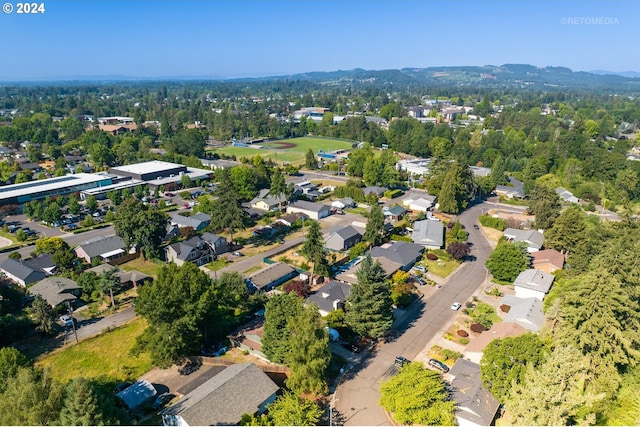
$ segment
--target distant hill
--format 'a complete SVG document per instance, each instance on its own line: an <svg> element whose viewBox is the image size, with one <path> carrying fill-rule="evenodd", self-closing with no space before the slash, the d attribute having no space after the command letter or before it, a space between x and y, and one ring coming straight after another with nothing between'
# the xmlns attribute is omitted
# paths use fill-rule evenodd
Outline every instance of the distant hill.
<svg viewBox="0 0 640 427"><path fill-rule="evenodd" d="M630 71L618 72L602 70L592 70L587 72L600 75L616 75L626 77L636 78L640 78L640 72Z"/></svg>
<svg viewBox="0 0 640 427"><path fill-rule="evenodd" d="M496 88L531 88L547 90L552 89L574 89L640 92L640 73L628 73L633 75L625 76L617 74L576 71L563 67L547 67L541 68L525 64L505 64L500 66L491 65L481 66L449 66L422 68L409 68L386 70L367 70L359 69L324 72L310 72L286 76L265 77L257 80L306 80L328 85L357 85L374 83L379 85L408 86L466 86Z"/></svg>

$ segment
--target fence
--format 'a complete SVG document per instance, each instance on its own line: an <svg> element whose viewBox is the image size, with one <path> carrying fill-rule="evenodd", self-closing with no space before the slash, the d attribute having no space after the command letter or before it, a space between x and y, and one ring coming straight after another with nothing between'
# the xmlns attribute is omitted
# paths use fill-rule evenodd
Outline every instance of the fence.
<svg viewBox="0 0 640 427"><path fill-rule="evenodd" d="M119 258L108 261L108 265L115 266L123 264L135 259L136 259L140 256L140 252L137 252L132 254L128 254Z"/></svg>

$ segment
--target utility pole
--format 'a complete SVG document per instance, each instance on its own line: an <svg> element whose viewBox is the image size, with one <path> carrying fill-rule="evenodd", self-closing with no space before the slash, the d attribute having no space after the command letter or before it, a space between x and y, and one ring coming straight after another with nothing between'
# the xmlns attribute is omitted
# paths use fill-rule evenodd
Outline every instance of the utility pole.
<svg viewBox="0 0 640 427"><path fill-rule="evenodd" d="M79 342L75 325L75 320L72 316L72 311L70 307L69 309L69 316L71 320L72 326L73 331L75 336L76 342L77 343Z"/></svg>

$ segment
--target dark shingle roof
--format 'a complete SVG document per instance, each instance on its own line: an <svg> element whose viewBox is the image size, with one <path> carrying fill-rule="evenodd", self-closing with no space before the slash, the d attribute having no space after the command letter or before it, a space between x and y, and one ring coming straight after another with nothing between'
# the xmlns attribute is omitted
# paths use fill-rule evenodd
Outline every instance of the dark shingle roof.
<svg viewBox="0 0 640 427"><path fill-rule="evenodd" d="M86 254L91 258L97 257L103 254L119 249L125 249L126 247L124 240L120 237L116 235L112 236L104 237L103 236L86 242L78 246L83 249Z"/></svg>
<svg viewBox="0 0 640 427"><path fill-rule="evenodd" d="M461 358L459 358L448 374L454 378L451 382L451 386L453 393L453 399L457 405L456 416L464 419L479 425L491 425L499 407L499 403L482 384L479 365Z"/></svg>
<svg viewBox="0 0 640 427"><path fill-rule="evenodd" d="M319 289L312 295L306 299L306 303L315 303L321 311L329 312L334 309L334 301L339 301L344 303L350 294L351 286L334 281L330 281Z"/></svg>
<svg viewBox="0 0 640 427"><path fill-rule="evenodd" d="M271 379L254 364L237 364L228 367L185 396L177 403L162 411L161 415L174 415L179 416L189 425L237 425L240 421L243 414L255 414L263 403L273 395L279 388Z"/></svg>
<svg viewBox="0 0 640 427"><path fill-rule="evenodd" d="M248 279L253 285L260 289L262 289L281 278L292 275L296 272L291 266L282 262L277 262L266 267L252 274Z"/></svg>
<svg viewBox="0 0 640 427"><path fill-rule="evenodd" d="M40 294L50 305L54 307L66 301L72 301L77 298L70 292L82 289L77 283L69 279L62 277L51 277L40 281L28 289L33 294Z"/></svg>
<svg viewBox="0 0 640 427"><path fill-rule="evenodd" d="M23 261L24 265L25 265L35 270L41 270L55 266L55 262L54 262L51 254L41 254L36 257L29 259Z"/></svg>
<svg viewBox="0 0 640 427"><path fill-rule="evenodd" d="M392 242L381 246L372 248L371 252L371 256L375 258L383 257L389 260L405 266L419 259L424 251L424 247L421 245L405 242Z"/></svg>
<svg viewBox="0 0 640 427"><path fill-rule="evenodd" d="M40 269L35 269L19 261L9 258L8 258L0 263L0 269L13 276L21 280L26 281L34 272L38 272L42 273L42 277L34 279L37 280L44 278L44 272Z"/></svg>

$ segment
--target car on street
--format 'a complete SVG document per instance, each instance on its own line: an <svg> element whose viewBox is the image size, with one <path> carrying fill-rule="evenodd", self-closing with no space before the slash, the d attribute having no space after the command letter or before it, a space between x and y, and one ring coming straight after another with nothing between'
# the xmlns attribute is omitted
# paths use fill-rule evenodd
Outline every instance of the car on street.
<svg viewBox="0 0 640 427"><path fill-rule="evenodd" d="M152 408L155 410L160 408L175 397L173 394L167 392L159 395L157 397L152 404Z"/></svg>
<svg viewBox="0 0 640 427"><path fill-rule="evenodd" d="M241 252L235 251L230 254L235 257L240 257L244 256Z"/></svg>
<svg viewBox="0 0 640 427"><path fill-rule="evenodd" d="M409 360L404 357L400 356L398 356L395 358L394 365L398 367L402 367L406 364L409 363Z"/></svg>
<svg viewBox="0 0 640 427"><path fill-rule="evenodd" d="M428 362L429 365L445 373L449 372L449 368L447 365L440 361L436 359L431 358Z"/></svg>
<svg viewBox="0 0 640 427"><path fill-rule="evenodd" d="M455 311L459 310L461 306L462 305L458 302L454 302L451 306L451 309Z"/></svg>
<svg viewBox="0 0 640 427"><path fill-rule="evenodd" d="M68 315L63 315L60 317L60 321L62 322L64 326L69 327L73 326L74 319L70 318L72 317Z"/></svg>
<svg viewBox="0 0 640 427"><path fill-rule="evenodd" d="M473 227L475 230L479 230L479 228L478 224L474 224Z"/></svg>
<svg viewBox="0 0 640 427"><path fill-rule="evenodd" d="M419 265L415 265L413 268L416 270L421 272L424 273L426 272L426 268L423 266Z"/></svg>
<svg viewBox="0 0 640 427"><path fill-rule="evenodd" d="M164 197L174 197L175 195L175 194L170 192L166 192L164 195L166 196Z"/></svg>

